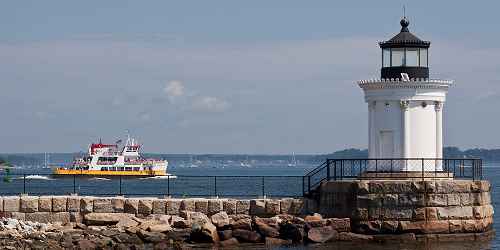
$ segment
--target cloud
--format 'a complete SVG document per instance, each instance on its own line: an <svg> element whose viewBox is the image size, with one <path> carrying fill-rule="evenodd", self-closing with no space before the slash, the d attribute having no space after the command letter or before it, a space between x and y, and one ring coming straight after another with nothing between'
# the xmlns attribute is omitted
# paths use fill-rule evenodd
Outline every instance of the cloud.
<svg viewBox="0 0 500 250"><path fill-rule="evenodd" d="M230 105L227 101L220 99L216 97L208 96L205 96L201 97L197 97L194 101L192 106L194 110L198 111L213 112L222 112L228 109Z"/></svg>
<svg viewBox="0 0 500 250"><path fill-rule="evenodd" d="M175 99L176 98L184 95L184 86L182 81L176 80L172 80L168 82L166 88L165 86L164 90L168 97L171 102L173 102Z"/></svg>

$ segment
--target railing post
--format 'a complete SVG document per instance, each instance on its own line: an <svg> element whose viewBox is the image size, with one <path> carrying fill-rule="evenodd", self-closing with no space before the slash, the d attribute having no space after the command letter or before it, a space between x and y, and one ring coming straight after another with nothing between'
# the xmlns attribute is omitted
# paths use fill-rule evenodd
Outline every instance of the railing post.
<svg viewBox="0 0 500 250"><path fill-rule="evenodd" d="M167 195L169 198L170 194L170 177L171 176L167 175Z"/></svg>
<svg viewBox="0 0 500 250"><path fill-rule="evenodd" d="M308 192L310 195L311 191L311 176L308 176Z"/></svg>
<svg viewBox="0 0 500 250"><path fill-rule="evenodd" d="M262 187L262 196L264 199L265 195L265 178L266 177L262 176L262 182L261 187L262 185L261 189Z"/></svg>
<svg viewBox="0 0 500 250"><path fill-rule="evenodd" d="M337 178L337 160L334 160L334 179L336 182Z"/></svg>
<svg viewBox="0 0 500 250"><path fill-rule="evenodd" d="M23 194L26 194L26 174L23 173Z"/></svg>
<svg viewBox="0 0 500 250"><path fill-rule="evenodd" d="M214 176L214 194L216 198L217 196L217 176Z"/></svg>
<svg viewBox="0 0 500 250"><path fill-rule="evenodd" d="M122 177L120 174L119 179L119 194L121 197L122 193Z"/></svg>
<svg viewBox="0 0 500 250"><path fill-rule="evenodd" d="M327 181L331 180L330 179L330 161L331 160L327 159Z"/></svg>
<svg viewBox="0 0 500 250"><path fill-rule="evenodd" d="M306 193L305 188L305 176L302 176L302 185L303 195L304 197Z"/></svg>
<svg viewBox="0 0 500 250"><path fill-rule="evenodd" d="M425 177L424 174L425 176L424 169L424 158L421 159L421 163L422 167L421 165L422 171L422 181L426 180L425 179Z"/></svg>

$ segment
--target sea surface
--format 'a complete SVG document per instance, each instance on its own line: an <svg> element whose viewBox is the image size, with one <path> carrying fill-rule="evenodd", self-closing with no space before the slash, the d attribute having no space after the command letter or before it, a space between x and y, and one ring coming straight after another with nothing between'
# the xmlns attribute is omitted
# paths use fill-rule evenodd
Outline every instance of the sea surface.
<svg viewBox="0 0 500 250"><path fill-rule="evenodd" d="M238 164L230 165L215 161L214 163L206 162L197 166L189 163L176 165L171 164L168 171L172 176L165 177L111 178L93 177L79 178L67 177L63 178L51 175L51 169L42 167L43 164L27 167L17 166L8 173L0 170L0 195L18 194L23 192L35 195L40 194L66 194L76 192L82 195L112 195L123 194L127 196L161 196L170 195L180 197L243 197L252 198L266 196L266 197L301 196L303 189L303 175L318 165L314 162L301 162L293 166L288 166L285 160L282 164L259 162L254 162L245 166ZM312 245L285 247L281 249L451 249L455 250L466 249L500 249L500 239L496 238L490 242L437 244L427 245L397 244L392 245L368 244L335 243L324 245ZM492 185L492 202L495 208L499 209L500 199L500 164L485 164L484 169L484 178L490 181ZM245 245L241 249L265 249L264 245ZM500 220L496 215L494 227L498 233L500 229Z"/></svg>

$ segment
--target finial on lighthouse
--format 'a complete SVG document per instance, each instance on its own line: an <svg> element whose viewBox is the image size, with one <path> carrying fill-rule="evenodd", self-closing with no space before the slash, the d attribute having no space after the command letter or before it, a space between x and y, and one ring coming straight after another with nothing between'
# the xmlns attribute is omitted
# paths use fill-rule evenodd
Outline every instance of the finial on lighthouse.
<svg viewBox="0 0 500 250"><path fill-rule="evenodd" d="M408 25L409 27L409 22L407 18L406 19L405 9L405 5L403 5L403 17L400 22L401 27L402 25L401 32L409 32Z"/></svg>

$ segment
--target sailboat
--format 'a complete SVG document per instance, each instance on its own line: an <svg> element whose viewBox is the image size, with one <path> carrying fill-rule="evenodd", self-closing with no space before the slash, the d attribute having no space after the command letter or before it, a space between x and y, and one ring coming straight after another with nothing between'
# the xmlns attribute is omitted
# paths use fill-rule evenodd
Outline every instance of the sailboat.
<svg viewBox="0 0 500 250"><path fill-rule="evenodd" d="M292 158L290 162L288 163L288 167L293 167L297 166L297 162L295 157L295 153L293 151L292 156Z"/></svg>

